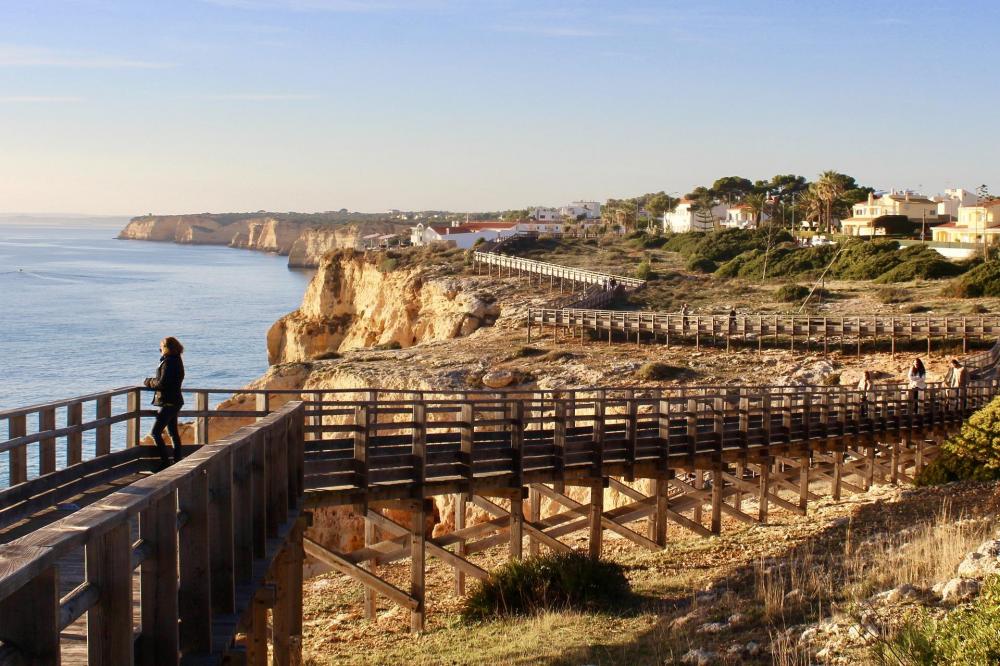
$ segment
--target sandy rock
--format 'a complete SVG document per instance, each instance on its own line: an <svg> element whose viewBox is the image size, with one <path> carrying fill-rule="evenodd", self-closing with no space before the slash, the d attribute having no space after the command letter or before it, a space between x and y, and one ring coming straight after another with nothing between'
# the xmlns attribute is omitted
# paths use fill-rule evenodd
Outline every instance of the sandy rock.
<svg viewBox="0 0 1000 666"><path fill-rule="evenodd" d="M751 656L756 656L760 653L761 649L760 644L756 641L748 641L744 647L747 654Z"/></svg>
<svg viewBox="0 0 1000 666"><path fill-rule="evenodd" d="M717 656L714 652L701 648L690 650L681 657L681 662L687 664L693 664L696 666L708 666L716 661Z"/></svg>
<svg viewBox="0 0 1000 666"><path fill-rule="evenodd" d="M698 633L716 634L725 631L728 627L727 623L717 622L709 622L711 623L706 623L698 627L697 632Z"/></svg>
<svg viewBox="0 0 1000 666"><path fill-rule="evenodd" d="M747 617L741 613L735 613L728 617L728 624L735 627L746 623Z"/></svg>
<svg viewBox="0 0 1000 666"><path fill-rule="evenodd" d="M976 551L969 553L959 565L957 569L958 576L964 578L981 578L995 574L1000 573L1000 540L989 540L981 545Z"/></svg>
<svg viewBox="0 0 1000 666"><path fill-rule="evenodd" d="M835 370L832 364L825 360L819 360L812 358L806 358L788 375L779 379L779 383L805 385L820 385L825 384L830 377L834 375Z"/></svg>
<svg viewBox="0 0 1000 666"><path fill-rule="evenodd" d="M814 641L818 633L818 629L815 627L810 627L802 632L799 638L799 642L804 644L808 644Z"/></svg>
<svg viewBox="0 0 1000 666"><path fill-rule="evenodd" d="M503 388L514 382L515 377L512 371L502 369L498 369L485 373L482 378L482 383L487 387L496 389Z"/></svg>
<svg viewBox="0 0 1000 666"><path fill-rule="evenodd" d="M955 578L945 583L941 591L942 601L955 603L965 601L974 597L979 593L981 585L979 581L974 579L960 578Z"/></svg>
<svg viewBox="0 0 1000 666"><path fill-rule="evenodd" d="M920 597L920 590L912 585L908 584L903 584L893 589L877 594L872 597L873 601L889 604L896 604L904 601L916 599Z"/></svg>

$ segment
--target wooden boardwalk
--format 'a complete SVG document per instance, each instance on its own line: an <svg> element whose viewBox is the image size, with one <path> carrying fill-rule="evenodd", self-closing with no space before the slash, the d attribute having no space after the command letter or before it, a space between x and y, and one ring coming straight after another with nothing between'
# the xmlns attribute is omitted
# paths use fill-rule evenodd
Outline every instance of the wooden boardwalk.
<svg viewBox="0 0 1000 666"><path fill-rule="evenodd" d="M456 594L463 594L467 579L488 575L469 556L505 544L512 559L546 550L568 550L567 535L585 531L590 555L599 558L606 530L648 549L664 548L673 529L709 537L722 531L723 518L765 524L772 509L804 514L819 496L863 491L875 482L910 482L933 457L942 439L1000 393L1000 343L964 358L973 380L961 390L932 383L914 395L891 383L863 392L840 386L724 386L478 391L192 389L183 418L194 420L196 445L184 461L157 474L151 448L137 445L154 412L140 408L143 388L130 387L0 413L8 486L0 492L0 663L189 664L213 663L294 664L300 659L302 559L305 555L364 584L365 615L373 618L380 596L407 609L413 631L424 629L426 557L436 557L454 570ZM907 337L972 342L996 339L996 317L938 318L745 316L737 319L576 309L531 310L528 326L610 332L673 343L724 337L749 342L786 338L790 345L844 343L844 338L890 340ZM364 545L350 552L338 551L305 535L309 507L345 506L364 519ZM520 269L576 290L582 299L604 288L608 275L568 269L567 273ZM427 536L426 520L435 500L452 495L454 531L440 538ZM379 576L379 565L404 559L410 560L410 584L404 590ZM258 421L209 445L213 421L234 418ZM217 397L247 396L249 408L209 409ZM604 506L608 487L628 499L620 506ZM472 509L488 518L470 525ZM621 290L642 287L621 277ZM543 516L542 501L559 508Z"/></svg>

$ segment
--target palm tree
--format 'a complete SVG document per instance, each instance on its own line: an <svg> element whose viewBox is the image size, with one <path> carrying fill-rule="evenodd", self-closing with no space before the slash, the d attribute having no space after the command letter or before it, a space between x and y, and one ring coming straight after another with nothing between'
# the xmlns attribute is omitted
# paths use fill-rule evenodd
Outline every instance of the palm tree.
<svg viewBox="0 0 1000 666"><path fill-rule="evenodd" d="M833 212L836 204L845 191L844 176L836 171L829 170L821 173L817 181L813 183L810 189L822 205L820 220L825 232L829 232L832 225Z"/></svg>

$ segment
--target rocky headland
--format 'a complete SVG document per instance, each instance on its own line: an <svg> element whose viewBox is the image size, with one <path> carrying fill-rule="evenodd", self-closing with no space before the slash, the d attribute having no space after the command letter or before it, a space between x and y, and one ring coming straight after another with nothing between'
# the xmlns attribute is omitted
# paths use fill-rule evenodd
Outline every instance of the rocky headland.
<svg viewBox="0 0 1000 666"><path fill-rule="evenodd" d="M241 214L206 214L150 215L133 218L118 235L118 239L169 242L188 244L225 245L230 247L275 253L289 257L289 268L316 268L326 253L336 249L357 247L361 238L368 235L398 233L404 230L405 226L387 221L371 220L331 223L318 221L309 216L298 218L284 214L257 213Z"/></svg>

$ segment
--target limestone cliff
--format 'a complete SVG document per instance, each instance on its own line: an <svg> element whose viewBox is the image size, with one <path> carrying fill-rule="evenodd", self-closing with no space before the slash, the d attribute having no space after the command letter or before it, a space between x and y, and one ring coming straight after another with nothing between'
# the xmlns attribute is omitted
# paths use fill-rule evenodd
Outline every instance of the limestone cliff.
<svg viewBox="0 0 1000 666"><path fill-rule="evenodd" d="M437 276L425 266L391 268L377 255L370 256L354 251L340 251L329 256L323 261L308 287L300 308L275 323L268 332L268 357L271 364L310 360L345 349L380 346L410 347L421 342L466 336L496 319L498 312L491 295L483 290L469 289L469 283L453 277Z"/></svg>
<svg viewBox="0 0 1000 666"><path fill-rule="evenodd" d="M353 223L319 224L308 219L285 219L285 214L254 214L212 214L145 216L133 218L119 234L119 239L170 242L185 244L209 244L276 253L289 256L289 266L299 268L316 268L325 254L336 249L357 247L365 235L399 233L403 228L389 221L369 221Z"/></svg>

